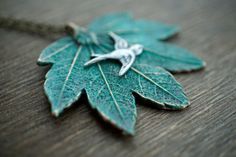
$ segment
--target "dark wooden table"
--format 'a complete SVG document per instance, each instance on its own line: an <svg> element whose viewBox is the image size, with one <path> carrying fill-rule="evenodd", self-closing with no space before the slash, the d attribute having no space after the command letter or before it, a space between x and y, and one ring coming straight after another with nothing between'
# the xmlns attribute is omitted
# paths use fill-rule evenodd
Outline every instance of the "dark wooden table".
<svg viewBox="0 0 236 157"><path fill-rule="evenodd" d="M113 11L131 10L138 17L162 21L170 24L174 24L182 28L181 34L170 41L191 50L207 62L207 66L204 70L192 73L175 75L178 81L182 83L191 101L191 107L179 112L164 111L152 108L145 102L139 100L137 105L138 117L136 128L136 135L132 137L122 136L120 132L101 120L97 114L90 108L86 98L82 99L60 117L56 119L50 113L50 106L44 94L43 88L44 76L49 67L41 68L36 65L36 61L42 49L50 43L50 41L33 35L0 29L0 157L24 156L35 157L77 157L81 156L116 157L139 157L160 156L169 157L173 156L190 157L231 157L236 156L236 28L236 0L230 0L112 0L65 0L46 1L34 0L0 0L0 15L10 15L14 17L59 25L72 20L77 22L81 25L85 25L95 17L102 14Z"/></svg>

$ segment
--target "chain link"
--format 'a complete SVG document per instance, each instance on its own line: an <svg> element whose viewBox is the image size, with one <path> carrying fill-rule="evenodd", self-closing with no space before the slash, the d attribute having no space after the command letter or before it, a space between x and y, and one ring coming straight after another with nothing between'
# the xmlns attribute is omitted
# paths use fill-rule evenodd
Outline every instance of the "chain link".
<svg viewBox="0 0 236 157"><path fill-rule="evenodd" d="M35 34L42 36L49 36L65 34L65 26L58 26L47 24L41 23L37 23L30 21L22 19L17 19L10 17L6 17L0 16L0 28L2 28L6 29L19 31L28 33Z"/></svg>

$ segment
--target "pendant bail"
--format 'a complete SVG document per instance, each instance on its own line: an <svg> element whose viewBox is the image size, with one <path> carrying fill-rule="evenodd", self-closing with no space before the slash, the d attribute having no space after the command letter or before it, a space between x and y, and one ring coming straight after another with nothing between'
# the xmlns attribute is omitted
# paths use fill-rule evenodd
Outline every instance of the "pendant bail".
<svg viewBox="0 0 236 157"><path fill-rule="evenodd" d="M79 26L72 22L69 22L65 27L65 29L66 33L67 33L72 36L75 37L76 37L81 29Z"/></svg>
<svg viewBox="0 0 236 157"><path fill-rule="evenodd" d="M80 43L86 44L90 44L93 43L98 45L99 42L98 41L96 34L92 32L89 32L86 28L82 27L79 26L72 22L68 23L65 27L65 30L67 34L71 36Z"/></svg>

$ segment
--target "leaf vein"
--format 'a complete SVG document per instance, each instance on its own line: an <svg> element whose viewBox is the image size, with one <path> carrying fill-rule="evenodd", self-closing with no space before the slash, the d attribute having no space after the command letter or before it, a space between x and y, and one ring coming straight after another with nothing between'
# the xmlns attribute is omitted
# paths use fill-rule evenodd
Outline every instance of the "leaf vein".
<svg viewBox="0 0 236 157"><path fill-rule="evenodd" d="M73 44L74 43L70 43L68 44L67 44L61 48L49 55L44 57L44 58L41 59L43 60L48 59L49 58L64 50Z"/></svg>
<svg viewBox="0 0 236 157"><path fill-rule="evenodd" d="M158 84L150 78L148 77L140 71L137 69L133 67L131 67L132 70L138 74L142 76L149 81L157 86L165 92L167 93L176 99L183 103L181 99L180 99L171 93L163 87L162 86Z"/></svg>
<svg viewBox="0 0 236 157"><path fill-rule="evenodd" d="M76 53L71 65L68 73L65 80L64 81L62 88L60 92L58 101L58 105L60 105L64 90L68 81L74 66L79 55L81 51L82 47L80 47Z"/></svg>

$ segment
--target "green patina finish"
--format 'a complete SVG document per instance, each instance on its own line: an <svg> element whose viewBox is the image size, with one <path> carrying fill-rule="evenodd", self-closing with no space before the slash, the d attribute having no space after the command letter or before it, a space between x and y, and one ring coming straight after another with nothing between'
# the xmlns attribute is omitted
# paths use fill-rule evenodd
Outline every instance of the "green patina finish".
<svg viewBox="0 0 236 157"><path fill-rule="evenodd" d="M39 65L51 64L52 66L46 76L46 80L44 86L46 93L52 106L52 113L57 116L66 108L71 106L80 96L82 91L86 91L90 105L99 112L101 116L128 134L134 134L134 127L137 115L136 111L135 100L132 94L134 92L146 99L153 101L159 108L166 109L173 109L177 110L182 109L190 104L181 86L167 70L176 72L200 69L204 66L204 62L186 50L172 45L161 42L160 40L166 39L177 33L177 29L174 27L154 22L142 20L135 21L129 14L123 13L116 13L107 15L97 19L88 26L88 30L79 32L77 38L67 37L63 38L48 46L41 54L38 60ZM131 69L122 77L118 76L120 64L110 60L95 64L84 68L84 64L89 60L92 53L98 54L111 52L114 48L112 39L106 34L111 31L127 40L130 44L137 43L144 45L145 50L136 60Z"/></svg>

